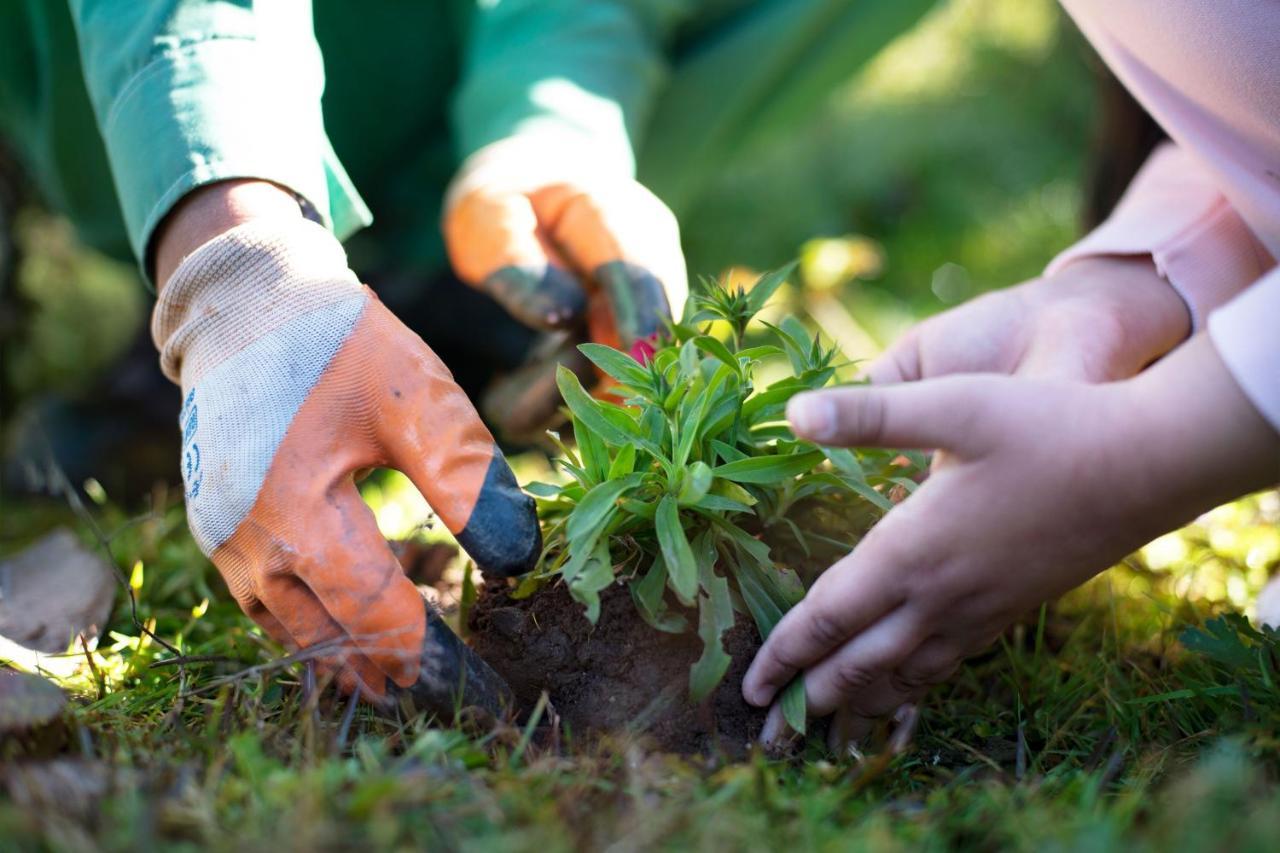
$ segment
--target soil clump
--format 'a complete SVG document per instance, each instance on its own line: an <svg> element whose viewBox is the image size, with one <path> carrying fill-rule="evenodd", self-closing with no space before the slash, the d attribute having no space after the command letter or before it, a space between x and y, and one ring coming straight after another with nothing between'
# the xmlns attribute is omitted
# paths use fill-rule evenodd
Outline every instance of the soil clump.
<svg viewBox="0 0 1280 853"><path fill-rule="evenodd" d="M624 583L615 583L601 592L601 610L597 625L591 626L580 604L572 600L563 584L551 585L524 599L515 599L506 585L500 582L484 585L468 617L468 643L507 681L517 696L520 714L530 714L544 689L568 734L580 742L611 733L636 733L658 750L686 754L719 754L729 757L745 756L761 731L767 711L747 705L741 696L741 682L761 641L753 621L741 614L724 637L724 645L733 660L723 681L703 703L693 704L688 697L689 669L701 654L702 643L694 630L679 634L660 633L642 620Z"/></svg>

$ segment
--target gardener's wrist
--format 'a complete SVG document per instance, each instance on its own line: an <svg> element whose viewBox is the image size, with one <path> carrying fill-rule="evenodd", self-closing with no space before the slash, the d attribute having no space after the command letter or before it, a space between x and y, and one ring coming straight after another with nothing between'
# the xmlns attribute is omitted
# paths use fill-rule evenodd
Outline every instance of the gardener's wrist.
<svg viewBox="0 0 1280 853"><path fill-rule="evenodd" d="M1054 274L1035 283L1033 299L1046 311L1061 311L1064 305L1073 304L1096 316L1099 334L1110 332L1115 338L1113 374L1117 376L1130 376L1172 350L1191 334L1191 317L1185 303L1174 288L1159 274L1153 261L1147 256L1082 257L1066 265Z"/></svg>
<svg viewBox="0 0 1280 853"><path fill-rule="evenodd" d="M1121 405L1131 410L1139 426L1133 431L1134 485L1153 505L1163 507L1170 528L1233 498L1280 482L1280 435L1263 417L1240 389L1207 334L1201 332L1153 368L1130 380L1111 386L1122 394Z"/></svg>
<svg viewBox="0 0 1280 853"><path fill-rule="evenodd" d="M155 279L158 289L163 289L183 260L202 245L236 227L251 221L269 218L293 219L303 216L297 199L291 192L269 182L257 180L228 180L200 187L183 198L159 226L155 239Z"/></svg>

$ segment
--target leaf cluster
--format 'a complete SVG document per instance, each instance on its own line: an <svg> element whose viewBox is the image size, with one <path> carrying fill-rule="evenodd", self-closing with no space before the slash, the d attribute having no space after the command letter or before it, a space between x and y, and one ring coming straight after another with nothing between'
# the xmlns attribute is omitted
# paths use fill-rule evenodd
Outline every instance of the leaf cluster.
<svg viewBox="0 0 1280 853"><path fill-rule="evenodd" d="M695 702L710 694L731 664L722 639L739 612L750 616L764 637L803 595L801 579L793 569L777 564L770 542L785 537L807 554L821 533L803 528L793 517L798 506L817 501L855 501L884 512L891 505L884 492L895 482L914 487L890 452L820 447L797 439L785 421L785 405L794 394L827 386L837 378L837 352L824 346L793 316L771 326L755 317L794 267L786 267L763 276L750 290L728 289L707 279L695 286L681 318L645 364L605 345L583 344L580 350L611 380L610 400L590 395L571 371L561 368L557 382L571 417L576 449L560 443L560 464L570 477L566 485L532 484L546 534L541 566L516 594L528 593L557 575L594 623L600 612L599 593L617 579L625 581L640 615L656 630L677 633L696 629L704 648L690 675L690 691ZM804 694L797 681L785 699L789 721L802 729ZM761 386L756 380L766 360L786 361L785 376ZM761 328L761 341L748 346L748 325ZM711 333L718 322L728 329L727 342Z"/></svg>

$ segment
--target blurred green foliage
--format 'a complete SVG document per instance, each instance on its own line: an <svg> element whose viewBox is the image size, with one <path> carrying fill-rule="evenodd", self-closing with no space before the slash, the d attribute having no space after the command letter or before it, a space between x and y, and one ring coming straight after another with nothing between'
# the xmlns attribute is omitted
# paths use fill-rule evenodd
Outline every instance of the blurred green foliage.
<svg viewBox="0 0 1280 853"><path fill-rule="evenodd" d="M843 298L881 345L908 322L987 289L1008 285L1033 275L1076 235L1083 153L1089 132L1093 84L1084 62L1087 48L1052 0L953 0L940 6L839 91L811 122L746 152L724 169L682 225L691 272L712 275L732 266L774 268L794 257L802 243L819 236L865 235L881 245L886 262L880 278L848 287ZM19 287L36 305L27 343L2 373L21 395L40 389L78 390L107 368L141 323L148 298L134 271L77 247L70 228L63 222L31 211L21 222L18 236L27 253Z"/></svg>
<svg viewBox="0 0 1280 853"><path fill-rule="evenodd" d="M989 289L1010 285L1035 275L1079 234L1078 208L1085 147L1090 133L1094 85L1085 61L1089 51L1072 25L1049 0L980 0L943 4L835 96L816 123L728 165L683 226L691 270L716 271L731 265L771 268L794 256L798 245L817 236L865 235L881 243L886 263L880 278L848 288L844 297L856 316L883 344L910 321Z"/></svg>

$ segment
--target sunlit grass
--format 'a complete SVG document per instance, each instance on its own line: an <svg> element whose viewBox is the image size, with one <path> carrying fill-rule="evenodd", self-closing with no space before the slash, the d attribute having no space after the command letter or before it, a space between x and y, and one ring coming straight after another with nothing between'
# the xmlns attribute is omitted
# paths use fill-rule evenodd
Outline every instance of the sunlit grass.
<svg viewBox="0 0 1280 853"><path fill-rule="evenodd" d="M181 507L169 507L132 524L110 501L96 511L124 577L111 630L89 657L75 649L59 681L74 697L73 779L86 788L17 803L0 796L0 835L13 839L58 838L110 848L135 843L223 845L233 837L287 847L495 845L503 849L567 849L624 843L754 849L791 845L845 847L851 835L870 848L962 845L1040 847L1050 842L1093 849L1224 849L1223 839L1250 850L1279 830L1280 694L1253 674L1185 650L1178 637L1210 616L1240 608L1278 565L1277 494L1269 491L1215 510L1009 631L993 651L972 662L927 700L914 747L881 770L811 749L800 765L754 761L724 767L654 755L628 742L560 755L518 746L518 731L478 736L432 726L421 718L387 723L360 709L349 729L342 724L346 704L331 695L306 697L298 664L276 664L280 652L238 611L181 524ZM6 514L2 529L9 548L55 522L86 532L79 519L57 505L30 505ZM130 620L125 585L133 587L149 637ZM407 487L382 485L374 499L384 505L401 501ZM92 810L78 818L67 804L69 796L90 797ZM543 478L542 461L528 460L524 473ZM88 781L104 773L114 782L96 789Z"/></svg>

